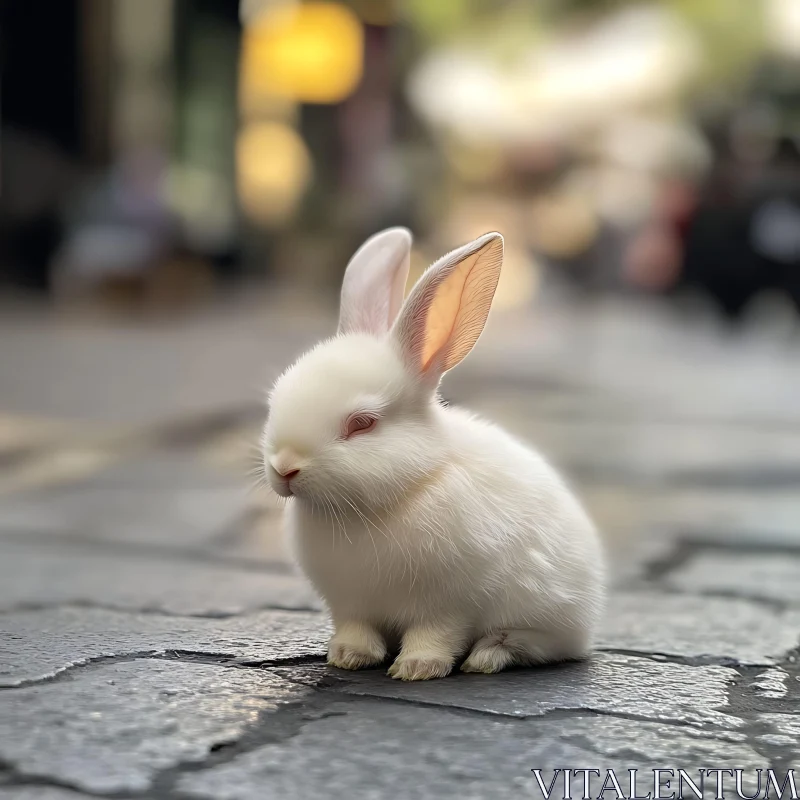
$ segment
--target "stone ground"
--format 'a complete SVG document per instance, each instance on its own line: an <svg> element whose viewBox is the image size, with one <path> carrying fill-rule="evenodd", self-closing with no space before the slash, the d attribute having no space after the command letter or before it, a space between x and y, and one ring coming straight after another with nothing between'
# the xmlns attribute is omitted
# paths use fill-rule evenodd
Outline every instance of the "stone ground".
<svg viewBox="0 0 800 800"><path fill-rule="evenodd" d="M247 487L261 415L258 391L284 362L331 326L327 310L265 306L257 299L180 323L126 327L18 311L0 318L0 800L78 800L85 797L244 800L278 797L539 797L532 768L776 768L800 767L800 419L797 408L800 373L793 345L755 334L729 337L705 322L675 319L659 307L559 306L530 315L494 319L477 352L445 384L445 396L484 412L540 446L571 477L606 534L614 581L607 617L590 662L490 676L461 675L423 684L400 684L376 669L352 674L324 666L329 626L317 600L294 572L278 532L278 507Z"/></svg>

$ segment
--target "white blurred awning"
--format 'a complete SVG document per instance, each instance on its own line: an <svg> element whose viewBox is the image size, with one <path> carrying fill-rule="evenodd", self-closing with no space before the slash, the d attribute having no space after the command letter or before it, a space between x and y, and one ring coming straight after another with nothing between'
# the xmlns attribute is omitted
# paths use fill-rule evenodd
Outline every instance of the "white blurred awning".
<svg viewBox="0 0 800 800"><path fill-rule="evenodd" d="M411 76L408 89L412 105L429 124L471 141L520 142L554 134L577 125L598 123L641 104L665 102L678 94L697 73L700 66L700 50L692 32L666 8L655 6L624 9L578 34L564 34L542 46L534 46L510 67L503 66L481 50L456 47L435 52L421 62Z"/></svg>
<svg viewBox="0 0 800 800"><path fill-rule="evenodd" d="M783 55L800 59L800 2L796 0L768 0L766 6L767 36L772 47Z"/></svg>

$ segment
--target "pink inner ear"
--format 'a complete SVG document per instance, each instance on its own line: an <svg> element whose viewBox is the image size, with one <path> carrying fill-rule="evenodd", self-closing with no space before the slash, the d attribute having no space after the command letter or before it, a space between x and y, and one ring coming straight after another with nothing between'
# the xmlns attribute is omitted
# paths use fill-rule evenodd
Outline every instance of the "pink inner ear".
<svg viewBox="0 0 800 800"><path fill-rule="evenodd" d="M432 267L415 288L403 313L398 333L405 354L422 374L440 374L456 366L472 349L483 330L499 278L503 252L503 240L499 234L489 234L454 252Z"/></svg>
<svg viewBox="0 0 800 800"><path fill-rule="evenodd" d="M459 317L464 306L474 300L476 292L470 290L470 285L475 286L476 281L470 281L478 257L477 253L463 260L441 284L436 292L427 314L425 342L422 354L422 370L427 370L435 356L446 347L450 353L457 338Z"/></svg>

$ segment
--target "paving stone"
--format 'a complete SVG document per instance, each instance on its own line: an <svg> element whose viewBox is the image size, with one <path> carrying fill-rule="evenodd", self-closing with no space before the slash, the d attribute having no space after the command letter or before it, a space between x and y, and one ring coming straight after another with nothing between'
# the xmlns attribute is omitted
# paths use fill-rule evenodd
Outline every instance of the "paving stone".
<svg viewBox="0 0 800 800"><path fill-rule="evenodd" d="M212 543L208 548L208 552L229 559L242 560L254 566L261 565L267 568L295 569L294 561L288 543L278 530L277 519L270 517L257 523L219 543Z"/></svg>
<svg viewBox="0 0 800 800"><path fill-rule="evenodd" d="M313 613L269 611L222 620L137 614L86 608L59 608L46 610L10 613L0 617L0 686L16 686L21 683L49 678L71 667L106 657L134 654L150 655L173 651L217 655L257 662L323 656L326 651L330 628L325 616Z"/></svg>
<svg viewBox="0 0 800 800"><path fill-rule="evenodd" d="M225 565L126 552L110 553L75 547L32 547L6 542L0 544L0 610L73 603L131 610L157 611L186 615L224 616L264 608L317 609L322 606L307 581L298 574L276 574Z"/></svg>
<svg viewBox="0 0 800 800"><path fill-rule="evenodd" d="M0 693L0 760L42 780L42 786L10 786L13 775L0 769L0 800L68 800L85 796L45 785L47 779L97 792L144 792L160 769L189 764L177 788L198 798L329 797L520 797L538 794L529 769L571 765L618 769L733 764L749 770L798 757L799 728L796 712L797 668L785 655L800 642L800 606L781 611L735 594L796 604L796 558L738 561L738 553L702 554L662 576L665 592L645 586L647 563L666 559L680 540L800 550L799 430L795 405L800 375L795 354L742 346L642 310L600 306L574 312L562 307L521 320L498 316L473 357L444 384L444 391L536 443L580 487L611 543L615 587L598 645L606 648L591 663L401 685L377 670L354 674L329 670L321 663L330 627L322 614L263 611L213 619L175 614L233 614L269 604L301 604L297 581L257 573L257 564L286 565L273 509L254 524L239 430L192 448L135 457L103 469L76 437L74 456L92 476L72 485L4 497L0 507L0 610L25 602L37 608L0 614L0 685L17 687ZM66 330L40 320L19 330L2 322L2 408L127 425L251 404L262 381L303 339L283 313L267 319L260 308L247 315L156 330ZM758 665L737 676L726 664ZM178 796L172 787L158 787L153 796ZM212 745L237 740L209 757ZM258 438L250 421L244 440ZM660 524L667 535L646 536Z"/></svg>
<svg viewBox="0 0 800 800"><path fill-rule="evenodd" d="M282 508L267 498L267 502L260 502L248 512L247 518L228 532L207 542L202 548L204 552L229 560L244 561L251 565L264 565L271 568L279 566L294 569L294 561L289 543L282 524Z"/></svg>
<svg viewBox="0 0 800 800"><path fill-rule="evenodd" d="M169 324L135 326L111 324L96 326L81 318L78 324L66 324L47 314L31 314L24 321L5 312L0 315L0 405L11 412L121 425L144 425L169 419L189 418L258 401L261 388L297 354L334 331L337 322L317 302L303 310L274 300L251 286L246 289L247 297L222 311L216 309Z"/></svg>
<svg viewBox="0 0 800 800"><path fill-rule="evenodd" d="M747 665L773 665L797 645L800 638L800 609L778 611L759 603L737 598L719 598L642 591L612 594L596 644L600 648L714 661L727 661Z"/></svg>
<svg viewBox="0 0 800 800"><path fill-rule="evenodd" d="M753 681L753 686L758 697L769 699L781 699L787 696L788 692L787 683L792 677L784 670L779 668L770 668L756 676Z"/></svg>
<svg viewBox="0 0 800 800"><path fill-rule="evenodd" d="M629 531L627 536L623 536L619 542L609 542L608 537L604 536L607 553L608 578L611 592L629 590L636 587L648 589L652 583L648 573L650 565L668 560L679 546L676 531L657 531L653 533L646 528L641 528L635 532Z"/></svg>
<svg viewBox="0 0 800 800"><path fill-rule="evenodd" d="M734 739L679 726L584 715L555 719L520 720L369 699L329 702L317 719L307 721L292 737L243 754L227 764L184 776L177 787L192 797L219 800L262 800L266 797L351 797L357 800L378 800L389 796L404 800L426 797L457 797L472 800L539 796L532 768L548 770L567 765L622 769L638 767L651 771L653 763L700 766L734 759L739 766L764 766L764 761L752 749ZM595 797L600 786L592 784Z"/></svg>
<svg viewBox="0 0 800 800"><path fill-rule="evenodd" d="M800 605L800 554L740 553L711 552L697 554L685 566L667 575L665 582L672 588L687 592L718 592L750 598L759 598L781 604L787 603Z"/></svg>
<svg viewBox="0 0 800 800"><path fill-rule="evenodd" d="M734 341L705 325L690 324L651 304L618 300L594 302L591 308L566 308L562 302L542 303L526 320L516 315L500 316L490 325L474 353L459 370L460 377L473 376L491 384L493 376L522 379L538 374L583 386L587 391L600 392L634 405L643 415L714 422L720 419L762 423L767 420L795 425L798 416L790 401L800 389L800 375L792 347L777 347L775 341L758 340L759 333Z"/></svg>
<svg viewBox="0 0 800 800"><path fill-rule="evenodd" d="M796 758L800 758L800 717L793 714L771 713L759 715L759 720L772 729L770 733L763 734L757 737L758 741L768 746L783 748ZM800 788L800 773L797 777L798 788Z"/></svg>
<svg viewBox="0 0 800 800"><path fill-rule="evenodd" d="M456 674L440 681L407 683L389 680L382 669L351 673L314 666L289 667L281 671L296 680L304 680L312 684L333 675L339 680L333 687L346 694L389 698L441 706L449 706L514 717L540 716L555 710L587 710L668 721L697 724L709 723L731 729L742 725L740 720L725 713L727 685L737 676L733 669L717 666L693 667L613 654L598 654L589 661L536 669L514 670L491 676Z"/></svg>
<svg viewBox="0 0 800 800"><path fill-rule="evenodd" d="M662 487L638 487L630 482L611 485L582 484L579 477L574 482L584 503L592 515L611 551L610 565L613 572L629 573L630 559L630 547L638 548L642 543L658 557L657 550L669 551L677 540L725 548L738 547L751 550L777 548L800 551L800 492L770 491L761 492L706 490L673 490Z"/></svg>
<svg viewBox="0 0 800 800"><path fill-rule="evenodd" d="M199 545L235 525L249 507L246 475L204 465L192 454L167 454L160 453L121 461L81 482L4 497L0 512L0 538L5 534L35 533L55 536L71 534L84 539L112 540L171 547Z"/></svg>
<svg viewBox="0 0 800 800"><path fill-rule="evenodd" d="M691 541L718 542L726 546L741 545L753 548L780 547L800 549L800 492L795 490L753 491L715 491L707 489L693 489L673 490L668 489L654 492L647 498L650 508L650 518L660 525L680 532L681 537Z"/></svg>
<svg viewBox="0 0 800 800"><path fill-rule="evenodd" d="M664 422L637 416L636 409L611 407L609 398L588 393L577 394L583 407L567 404L561 396L555 408L549 409L531 398L532 387L522 385L515 391L463 392L464 403L492 419L500 420L515 433L561 463L576 479L584 475L600 481L625 479L629 482L689 483L694 477L697 483L725 486L730 483L741 486L743 478L753 478L743 484L765 485L770 480L796 482L800 476L800 432L791 428L750 428L742 426Z"/></svg>
<svg viewBox="0 0 800 800"><path fill-rule="evenodd" d="M235 742L265 711L273 710L283 703L299 699L311 692L268 672L166 661L145 660L109 665L74 676L72 681L48 684L0 693L0 757L21 775L54 778L84 790L97 792L144 791L150 787L152 779L162 769L206 759L213 744Z"/></svg>

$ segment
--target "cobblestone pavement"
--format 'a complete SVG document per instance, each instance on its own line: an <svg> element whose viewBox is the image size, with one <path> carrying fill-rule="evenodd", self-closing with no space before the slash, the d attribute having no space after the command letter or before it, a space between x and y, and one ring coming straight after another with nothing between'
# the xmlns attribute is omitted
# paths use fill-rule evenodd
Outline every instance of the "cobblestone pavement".
<svg viewBox="0 0 800 800"><path fill-rule="evenodd" d="M350 673L326 668L323 657L329 626L316 598L294 572L278 532L278 509L271 499L248 490L247 468L261 416L257 392L271 373L328 326L325 316L267 315L256 308L170 327L110 329L25 317L0 321L0 800L78 800L85 797L256 800L273 797L420 798L540 797L531 769L697 768L800 768L800 419L796 410L800 375L791 346L752 337L732 339L697 322L681 323L654 309L598 308L495 321L474 357L445 383L447 397L486 413L537 444L567 471L606 533L615 583L595 655L586 663L486 676L461 675L423 684L398 684L379 670Z"/></svg>

